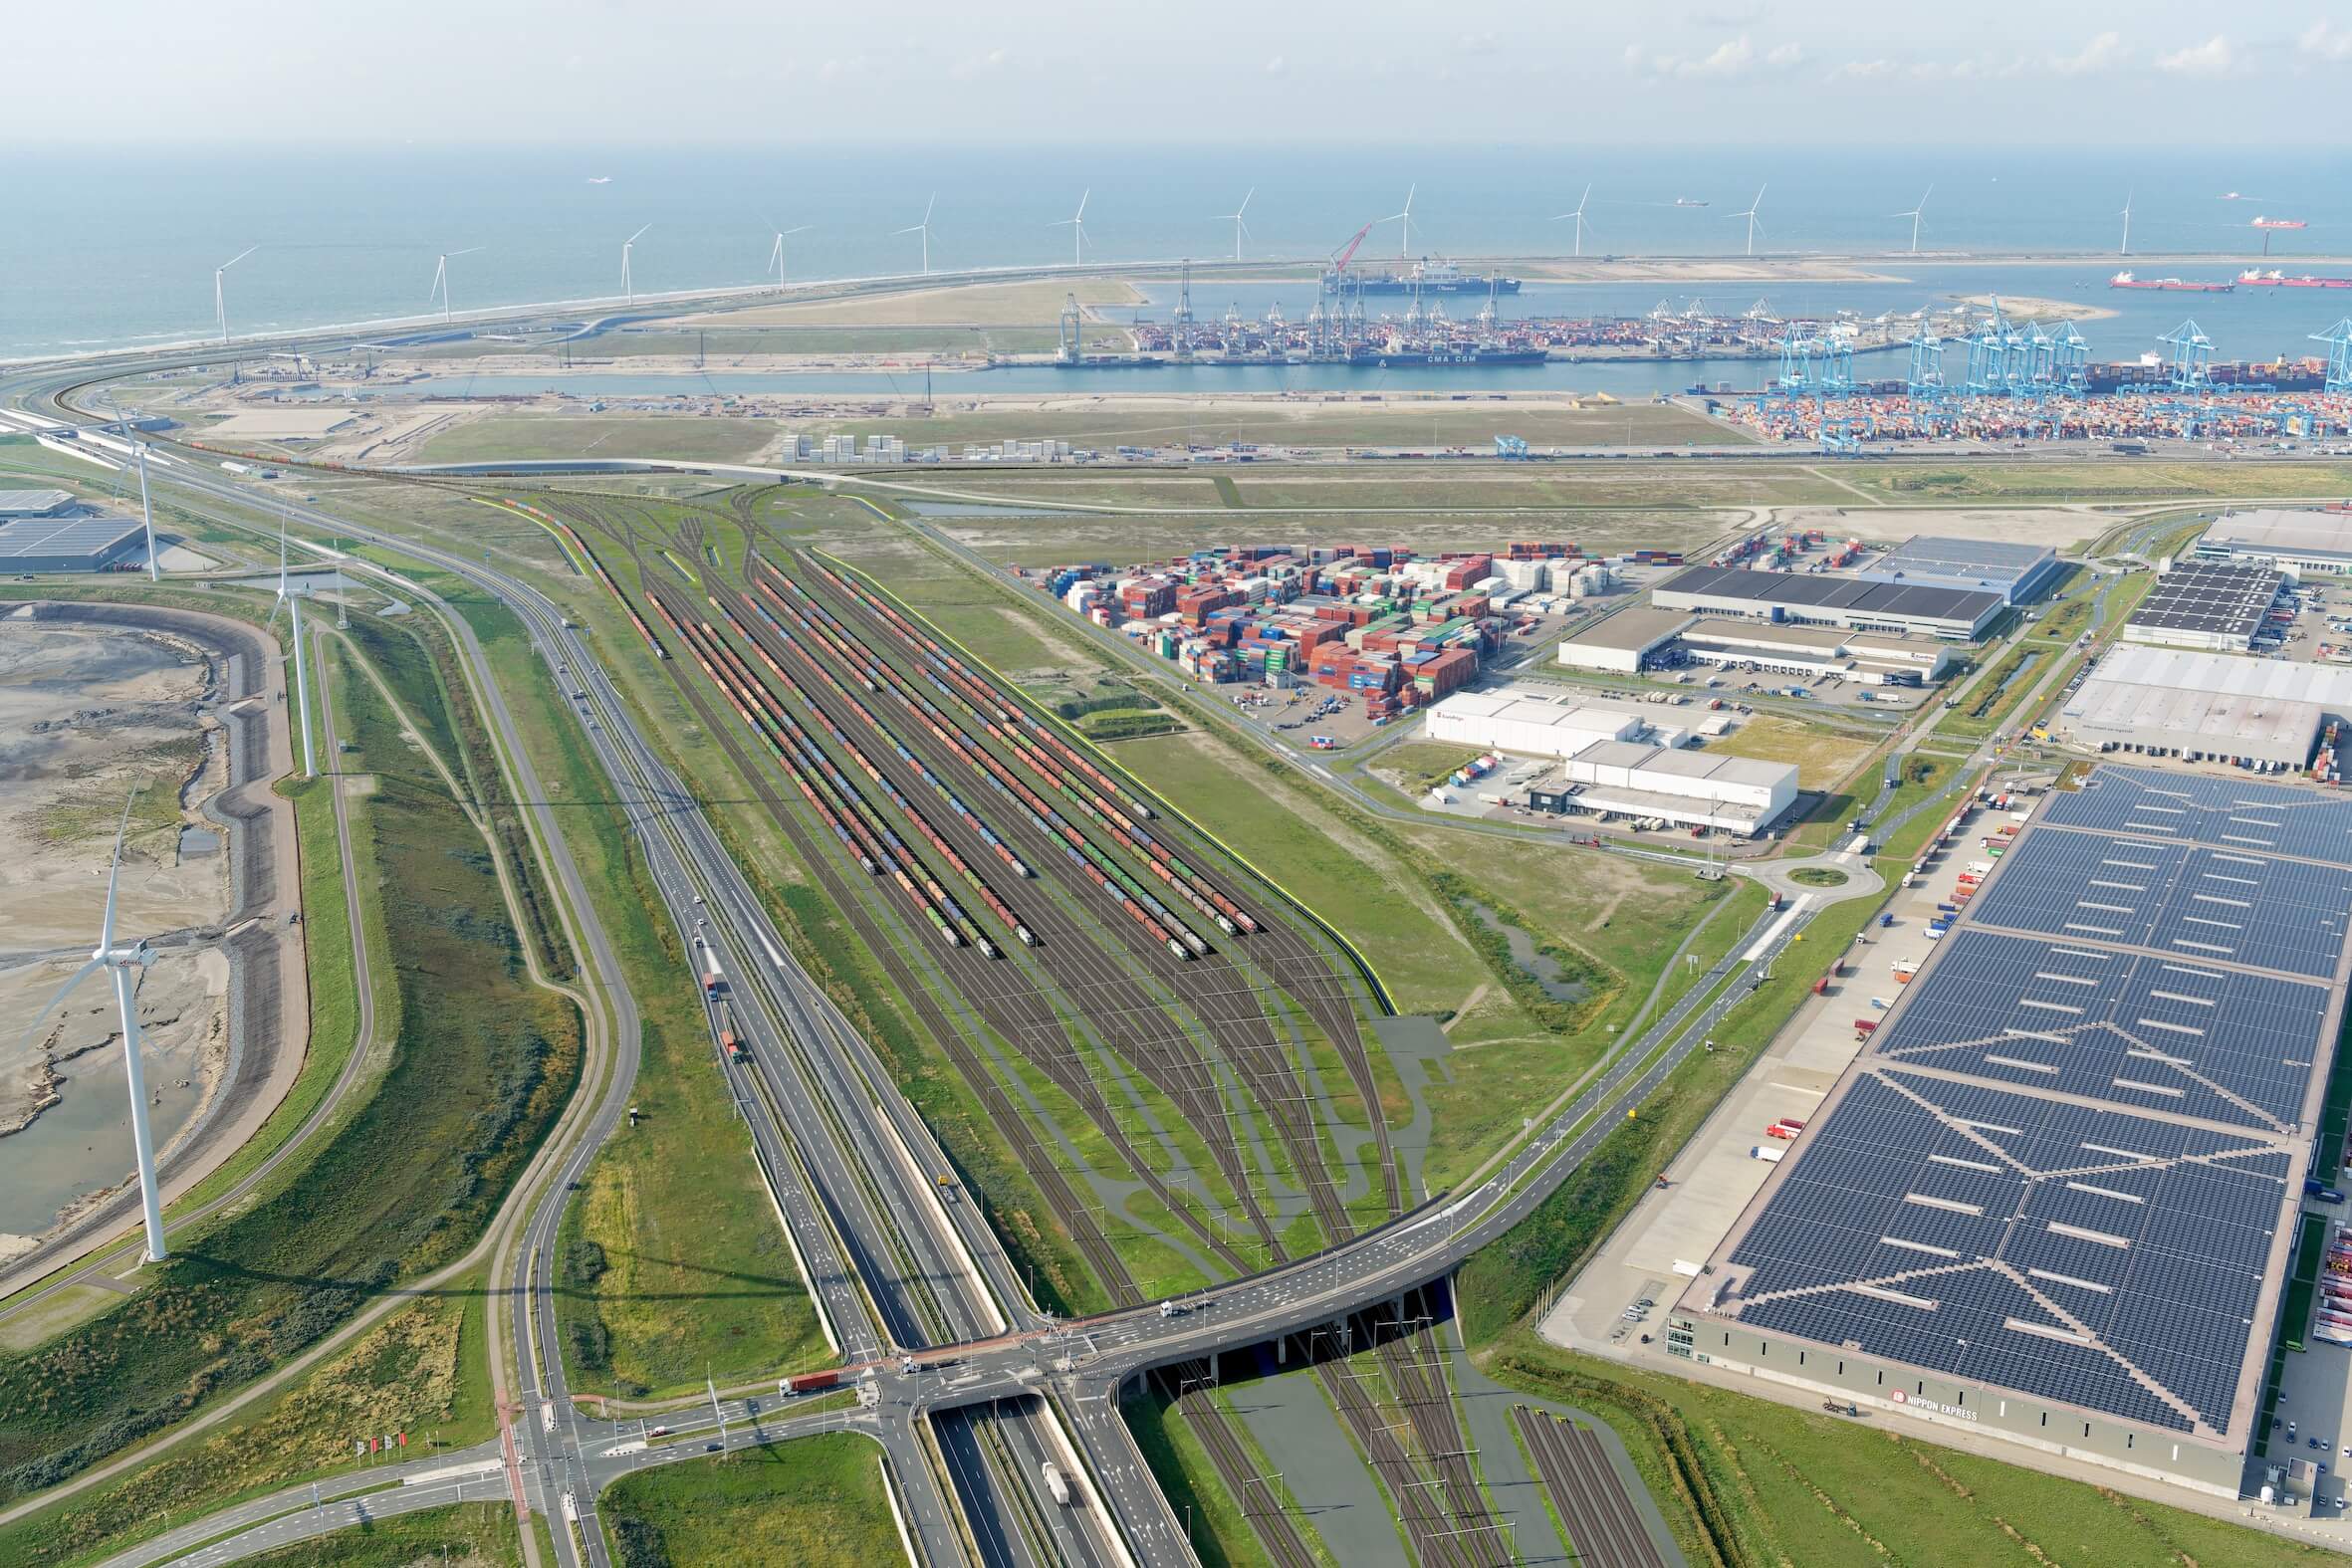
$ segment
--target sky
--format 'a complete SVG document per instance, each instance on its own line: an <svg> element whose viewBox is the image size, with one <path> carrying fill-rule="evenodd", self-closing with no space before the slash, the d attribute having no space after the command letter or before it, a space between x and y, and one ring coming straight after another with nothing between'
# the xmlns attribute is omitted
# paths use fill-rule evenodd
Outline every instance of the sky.
<svg viewBox="0 0 2352 1568"><path fill-rule="evenodd" d="M2352 4L2136 0L2130 7L2002 0L1933 6L1854 0L1775 5L1720 0L1643 5L1476 0L1186 0L1180 5L1033 0L812 7L765 0L422 0L293 7L284 0L113 0L103 5L21 5L9 18L10 110L0 143L450 143L826 147L942 140L981 145L1097 142L1754 143L2256 144L2282 137L2342 142L2352 126Z"/></svg>

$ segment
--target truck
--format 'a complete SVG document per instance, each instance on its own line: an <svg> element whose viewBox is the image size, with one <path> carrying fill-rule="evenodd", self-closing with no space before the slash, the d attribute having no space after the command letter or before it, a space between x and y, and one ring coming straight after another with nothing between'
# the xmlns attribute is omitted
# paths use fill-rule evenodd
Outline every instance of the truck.
<svg viewBox="0 0 2352 1568"><path fill-rule="evenodd" d="M1049 1459L1042 1465L1042 1477L1048 1491L1058 1505L1067 1507L1071 1502L1071 1493L1066 1480L1057 1465Z"/></svg>
<svg viewBox="0 0 2352 1568"><path fill-rule="evenodd" d="M1776 1146L1751 1146L1750 1158L1775 1164L1782 1159L1786 1151Z"/></svg>
<svg viewBox="0 0 2352 1568"><path fill-rule="evenodd" d="M1874 1031L1877 1026L1876 1020L1869 1018L1858 1018L1853 1021L1858 1034L1866 1035Z"/></svg>
<svg viewBox="0 0 2352 1568"><path fill-rule="evenodd" d="M786 1377L779 1382L779 1395L792 1396L827 1390L836 1387L841 1376L837 1368Z"/></svg>
<svg viewBox="0 0 2352 1568"><path fill-rule="evenodd" d="M957 1201L957 1182L952 1174L941 1173L935 1179L935 1185L943 1202L952 1203Z"/></svg>

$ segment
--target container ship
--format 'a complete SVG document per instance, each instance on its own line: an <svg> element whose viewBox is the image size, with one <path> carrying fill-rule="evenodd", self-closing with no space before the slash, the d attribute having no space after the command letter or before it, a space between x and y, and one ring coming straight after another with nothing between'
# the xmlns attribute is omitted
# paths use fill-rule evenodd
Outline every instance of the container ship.
<svg viewBox="0 0 2352 1568"><path fill-rule="evenodd" d="M2295 289L2352 289L2352 277L2315 276L2307 275L2288 277L2275 269L2265 272L2249 268L2239 275L2236 281L2241 286Z"/></svg>
<svg viewBox="0 0 2352 1568"><path fill-rule="evenodd" d="M1420 295L1518 294L1523 282L1514 276L1468 274L1452 262L1424 260L1402 270L1377 272L1348 271L1343 263L1323 272L1322 287L1326 294L1353 292L1369 295Z"/></svg>
<svg viewBox="0 0 2352 1568"><path fill-rule="evenodd" d="M2233 292L2237 285L2232 282L2199 281L2170 278L2140 280L2130 271L2122 271L2112 277L2108 286L2112 289L2219 294Z"/></svg>
<svg viewBox="0 0 2352 1568"><path fill-rule="evenodd" d="M1382 368L1424 366L1441 368L1543 364L1549 356L1543 347L1442 344L1390 348L1361 343L1348 352L1347 363Z"/></svg>

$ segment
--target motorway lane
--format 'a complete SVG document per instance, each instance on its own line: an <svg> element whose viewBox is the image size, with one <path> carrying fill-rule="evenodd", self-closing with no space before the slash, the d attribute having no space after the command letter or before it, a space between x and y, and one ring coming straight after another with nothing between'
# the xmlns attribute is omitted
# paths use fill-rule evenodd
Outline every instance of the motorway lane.
<svg viewBox="0 0 2352 1568"><path fill-rule="evenodd" d="M183 1568L209 1568L389 1517L468 1502L499 1502L507 1499L506 1479L499 1474L481 1474L378 1492L300 1510L248 1529L174 1561Z"/></svg>

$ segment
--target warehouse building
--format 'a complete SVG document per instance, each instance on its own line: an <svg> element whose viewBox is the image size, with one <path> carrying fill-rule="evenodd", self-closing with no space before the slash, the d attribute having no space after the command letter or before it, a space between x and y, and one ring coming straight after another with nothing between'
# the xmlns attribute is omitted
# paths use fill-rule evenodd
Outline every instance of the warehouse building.
<svg viewBox="0 0 2352 1568"><path fill-rule="evenodd" d="M0 574L90 572L144 562L143 525L137 520L104 517L29 517L0 521Z"/></svg>
<svg viewBox="0 0 2352 1568"><path fill-rule="evenodd" d="M2127 642L2236 653L2248 652L2257 640L2273 639L2284 620L2291 620L2291 611L2274 621L2271 613L2288 580L2283 572L2267 562L2189 560L2176 563L2160 577L2125 626L2121 636Z"/></svg>
<svg viewBox="0 0 2352 1568"><path fill-rule="evenodd" d="M2057 724L2074 742L2108 751L2226 763L2266 772L2299 769L2312 759L2324 721L2352 714L2352 669L2125 644L2110 651L2062 707Z"/></svg>
<svg viewBox="0 0 2352 1568"><path fill-rule="evenodd" d="M1641 711L1563 693L1555 700L1540 694L1464 693L1445 699L1430 710L1428 736L1493 751L1558 759L1559 767L1529 785L1529 808L1553 812L1578 812L1718 828L1751 836L1765 829L1795 803L1796 767L1677 749L1687 734L1677 727L1655 727Z"/></svg>
<svg viewBox="0 0 2352 1568"><path fill-rule="evenodd" d="M1607 673L1636 674L1660 664L1695 617L1687 612L1639 606L1622 609L1562 642L1557 656L1563 665Z"/></svg>
<svg viewBox="0 0 2352 1568"><path fill-rule="evenodd" d="M2009 604L2028 602L2046 592L2062 570L2055 552L2051 547L1920 535L1849 574L1867 580L1925 586L1997 592Z"/></svg>
<svg viewBox="0 0 2352 1568"><path fill-rule="evenodd" d="M1681 646L1689 659L1729 669L1755 668L1759 671L1817 679L1831 674L1866 684L1922 685L1940 680L1960 658L1952 644L1943 640L1745 619L1708 618L1695 621L1683 635Z"/></svg>
<svg viewBox="0 0 2352 1568"><path fill-rule="evenodd" d="M2282 1302L2352 962L2352 801L2312 790L2105 765L2049 801L1994 868L1961 924L1934 946L1723 1242L1666 1315L1668 1353L1790 1385L1886 1419L1963 1430L2233 1499L2242 1494Z"/></svg>
<svg viewBox="0 0 2352 1568"><path fill-rule="evenodd" d="M2256 509L2225 515L2208 529L2194 548L2195 556L2207 560L2266 562L2298 572L2341 573L2352 569L2352 511Z"/></svg>
<svg viewBox="0 0 2352 1568"><path fill-rule="evenodd" d="M74 496L63 489L0 489L0 521L22 518L57 517L73 512L77 506Z"/></svg>
<svg viewBox="0 0 2352 1568"><path fill-rule="evenodd" d="M1966 641L1976 641L2008 604L1999 592L1873 581L1848 575L1785 572L1695 565L1664 581L1651 592L1657 607L1902 634L1913 633Z"/></svg>

